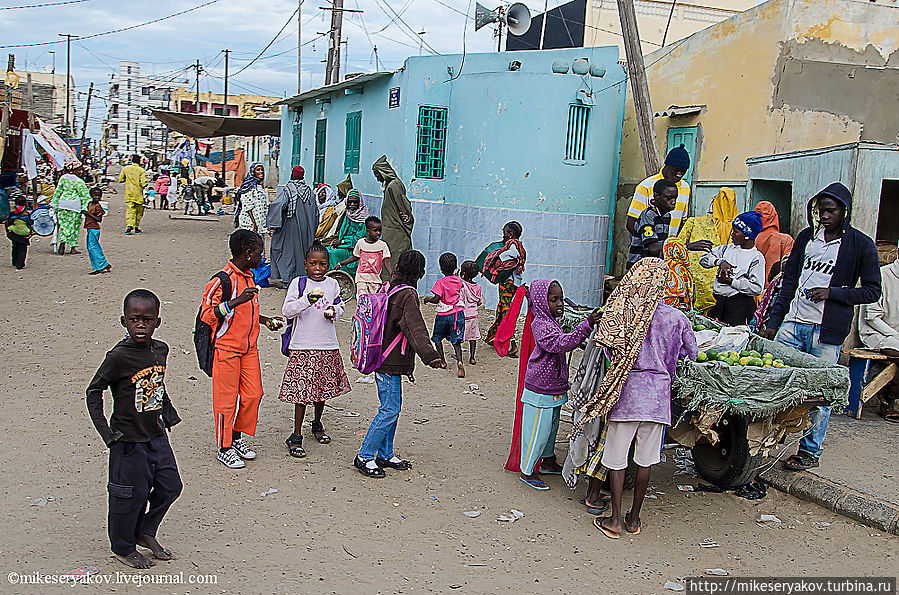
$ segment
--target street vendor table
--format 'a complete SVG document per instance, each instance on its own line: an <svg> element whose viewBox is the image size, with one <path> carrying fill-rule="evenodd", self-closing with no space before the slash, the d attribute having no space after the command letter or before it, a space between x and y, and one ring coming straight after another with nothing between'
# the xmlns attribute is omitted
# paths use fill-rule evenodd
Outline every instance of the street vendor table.
<svg viewBox="0 0 899 595"><path fill-rule="evenodd" d="M856 419L861 419L863 406L870 398L874 396L895 378L899 367L895 361L891 361L887 366L869 381L872 361L884 361L892 359L885 354L864 349L851 349L846 352L849 357L849 370L850 380L849 401L845 410L845 414Z"/></svg>

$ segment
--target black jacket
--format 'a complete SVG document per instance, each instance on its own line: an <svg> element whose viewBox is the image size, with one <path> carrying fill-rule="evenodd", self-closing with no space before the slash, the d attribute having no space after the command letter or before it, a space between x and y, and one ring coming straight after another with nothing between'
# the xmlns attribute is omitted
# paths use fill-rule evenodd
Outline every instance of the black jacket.
<svg viewBox="0 0 899 595"><path fill-rule="evenodd" d="M852 199L850 191L842 183L832 183L809 201L807 211L810 226L799 233L784 269L782 290L773 306L768 328L777 328L781 325L789 309L796 292L807 245L814 235L813 205L819 197L831 197L846 207L843 225L843 233L830 284L831 296L825 303L820 335L820 342L833 345L841 345L849 334L855 305L875 302L881 297L881 278L878 255L875 243L870 237L850 226Z"/></svg>

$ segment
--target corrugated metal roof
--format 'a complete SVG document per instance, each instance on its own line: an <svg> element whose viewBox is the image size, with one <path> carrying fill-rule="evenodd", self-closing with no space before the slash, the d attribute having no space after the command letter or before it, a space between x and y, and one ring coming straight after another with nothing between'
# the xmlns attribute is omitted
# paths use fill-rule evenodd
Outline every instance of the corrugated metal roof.
<svg viewBox="0 0 899 595"><path fill-rule="evenodd" d="M274 105L281 105L296 106L307 100L317 98L327 94L362 85L377 79L393 74L396 71L386 71L382 72L368 73L356 77L333 84L313 89L275 103Z"/></svg>
<svg viewBox="0 0 899 595"><path fill-rule="evenodd" d="M855 142L842 144L808 149L803 149L789 152L750 157L746 161L747 165L751 165L764 162L810 156L837 151L858 149L865 150L874 150L899 151L899 144L893 143L880 143L872 141L857 141Z"/></svg>
<svg viewBox="0 0 899 595"><path fill-rule="evenodd" d="M654 117L683 117L697 114L703 111L708 105L702 104L703 105L679 106L672 106L665 110L654 113Z"/></svg>

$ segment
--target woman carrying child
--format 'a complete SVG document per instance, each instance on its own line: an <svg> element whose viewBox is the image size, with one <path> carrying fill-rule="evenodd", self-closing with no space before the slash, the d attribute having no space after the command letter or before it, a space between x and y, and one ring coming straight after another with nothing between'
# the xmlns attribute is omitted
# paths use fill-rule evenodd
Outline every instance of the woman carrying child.
<svg viewBox="0 0 899 595"><path fill-rule="evenodd" d="M498 286L499 296L495 320L492 326L488 329L485 341L492 346L502 320L510 310L516 293L523 280L522 276L525 268L526 252L520 240L523 230L521 224L515 221L511 221L504 225L503 231L502 247L495 250L486 256L484 263L485 278L492 273ZM517 356L518 351L513 338L508 354L511 358Z"/></svg>
<svg viewBox="0 0 899 595"><path fill-rule="evenodd" d="M283 315L292 321L289 343L289 361L285 371L279 396L280 401L295 404L294 431L286 440L289 454L297 458L305 457L306 453L302 446L301 429L307 405L313 404L314 416L311 426L312 435L320 444L328 444L331 440L324 430L321 420L326 400L346 393L351 390L339 350L335 322L344 314L344 305L340 298L340 289L337 281L324 275L328 269L328 252L322 244L316 241L307 251L304 264L307 275L294 278L290 283L282 309Z"/></svg>
<svg viewBox="0 0 899 595"><path fill-rule="evenodd" d="M564 312L564 297L561 285L556 280L542 279L531 283L528 292L528 311L521 357L522 363L527 362L523 372L523 384L520 377L511 453L505 469L520 471L520 480L535 490L544 491L550 489L536 473L538 467L542 473L561 474L562 468L556 461L554 446L560 418L561 406L568 401L568 366L565 355L583 342L602 315L594 311L569 334L564 334L558 320ZM530 346L534 349L528 354Z"/></svg>

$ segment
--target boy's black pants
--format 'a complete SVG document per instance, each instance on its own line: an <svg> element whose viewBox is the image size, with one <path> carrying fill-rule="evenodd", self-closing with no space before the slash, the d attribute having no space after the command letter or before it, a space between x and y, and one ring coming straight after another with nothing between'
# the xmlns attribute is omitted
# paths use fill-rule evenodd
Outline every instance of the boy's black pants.
<svg viewBox="0 0 899 595"><path fill-rule="evenodd" d="M108 530L112 551L122 557L134 553L137 540L142 535L155 536L162 519L171 505L179 496L183 487L174 456L166 435L162 434L146 442L116 442L110 447L109 460L109 503Z"/></svg>
<svg viewBox="0 0 899 595"><path fill-rule="evenodd" d="M733 296L727 296L715 295L716 302L709 312L709 316L719 320L729 326L746 325L752 318L757 306L753 297L741 293Z"/></svg>
<svg viewBox="0 0 899 595"><path fill-rule="evenodd" d="M12 264L16 269L20 269L24 268L27 254L28 244L24 243L13 242L11 250Z"/></svg>

